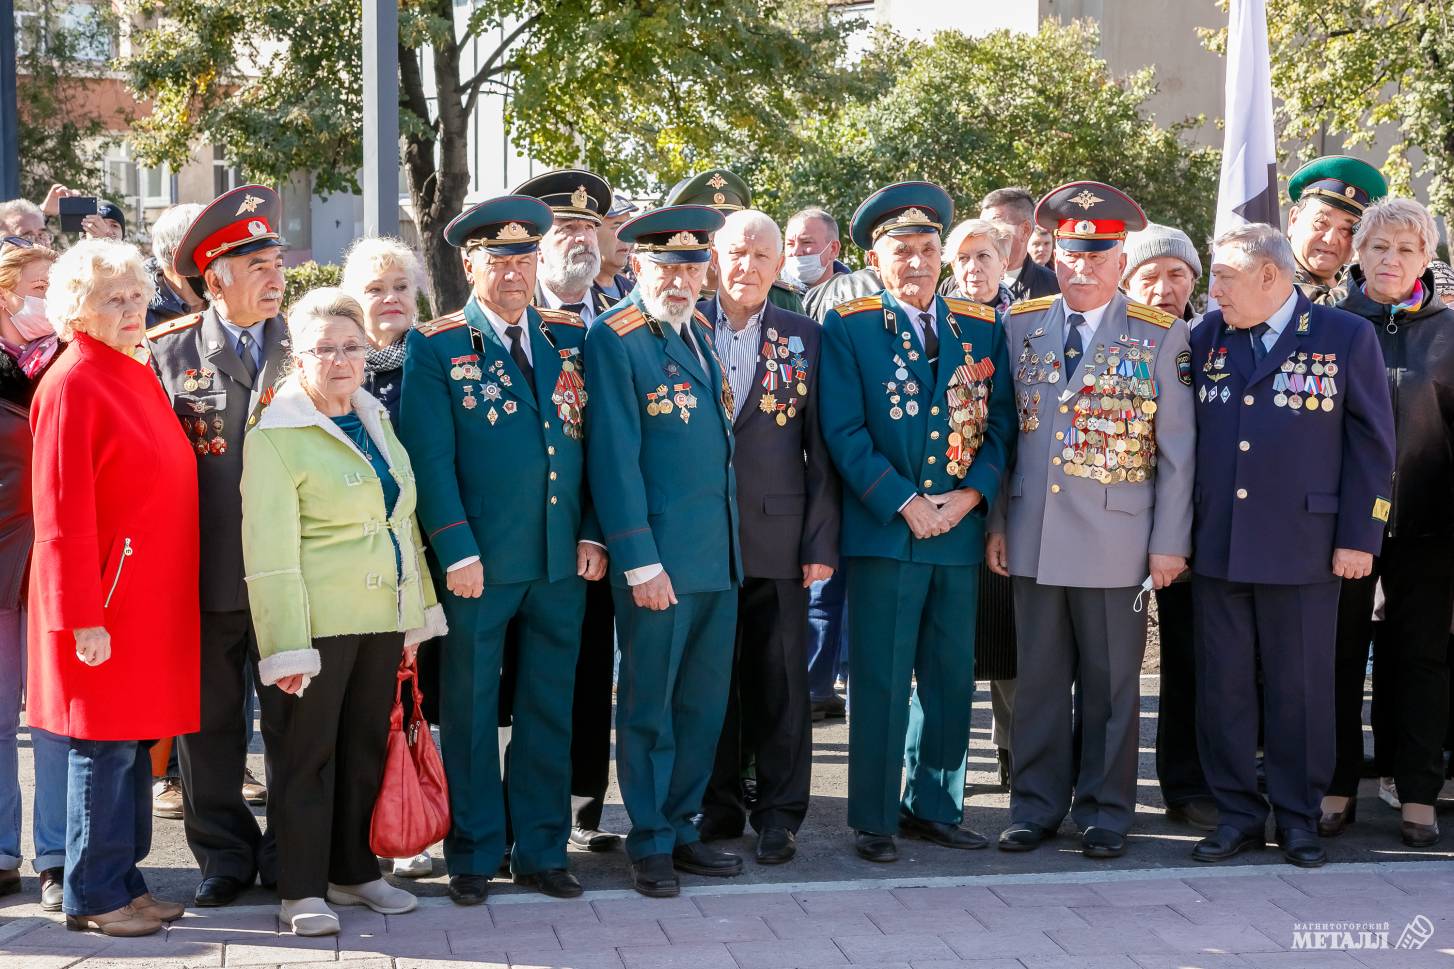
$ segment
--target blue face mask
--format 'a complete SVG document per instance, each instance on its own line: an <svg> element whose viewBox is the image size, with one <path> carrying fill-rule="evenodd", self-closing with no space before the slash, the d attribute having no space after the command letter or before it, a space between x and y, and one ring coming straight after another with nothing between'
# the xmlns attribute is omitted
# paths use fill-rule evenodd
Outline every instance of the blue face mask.
<svg viewBox="0 0 1454 969"><path fill-rule="evenodd" d="M818 282L827 271L820 254L798 256L787 256L784 268L784 274L806 286L811 286Z"/></svg>

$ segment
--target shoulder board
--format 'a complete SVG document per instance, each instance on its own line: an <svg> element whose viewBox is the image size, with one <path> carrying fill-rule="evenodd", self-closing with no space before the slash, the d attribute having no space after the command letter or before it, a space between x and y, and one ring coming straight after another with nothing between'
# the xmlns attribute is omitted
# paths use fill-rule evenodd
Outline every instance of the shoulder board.
<svg viewBox="0 0 1454 969"><path fill-rule="evenodd" d="M779 278L773 281L772 286L792 294L801 296L802 292L785 281Z"/></svg>
<svg viewBox="0 0 1454 969"><path fill-rule="evenodd" d="M709 331L713 331L714 329L713 325L703 313L699 310L694 310L694 317L698 323L699 323Z"/></svg>
<svg viewBox="0 0 1454 969"><path fill-rule="evenodd" d="M466 324L466 320L463 312L455 312L417 325L417 329L425 336L430 337L453 329Z"/></svg>
<svg viewBox="0 0 1454 969"><path fill-rule="evenodd" d="M542 308L537 308L537 311L544 321L553 324L566 325L584 329L585 325L578 315L570 311Z"/></svg>
<svg viewBox="0 0 1454 969"><path fill-rule="evenodd" d="M873 295L858 297L837 305L834 309L841 317L865 311L881 309L883 304L879 293Z"/></svg>
<svg viewBox="0 0 1454 969"><path fill-rule="evenodd" d="M612 316L607 320L607 324L614 333L623 336L644 325L648 321L645 314L639 307L633 306Z"/></svg>
<svg viewBox="0 0 1454 969"><path fill-rule="evenodd" d="M952 297L944 297L946 305L950 311L960 315L970 316L992 323L996 321L996 313L992 308L971 300Z"/></svg>
<svg viewBox="0 0 1454 969"><path fill-rule="evenodd" d="M154 339L174 333L183 331L193 328L201 322L202 314L198 313L177 318L157 325L146 331L146 338Z"/></svg>
<svg viewBox="0 0 1454 969"><path fill-rule="evenodd" d="M1132 317L1162 328L1170 328L1177 318L1158 308L1137 302L1128 300L1126 310L1128 317Z"/></svg>
<svg viewBox="0 0 1454 969"><path fill-rule="evenodd" d="M1011 315L1015 315L1026 312L1042 311L1048 309L1058 297L1054 295L1041 297L1012 304L1009 311Z"/></svg>

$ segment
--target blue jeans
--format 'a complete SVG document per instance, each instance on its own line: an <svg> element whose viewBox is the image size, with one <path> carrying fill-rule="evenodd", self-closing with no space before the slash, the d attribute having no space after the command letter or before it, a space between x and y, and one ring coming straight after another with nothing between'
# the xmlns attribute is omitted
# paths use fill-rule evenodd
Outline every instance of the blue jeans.
<svg viewBox="0 0 1454 969"><path fill-rule="evenodd" d="M846 580L841 569L826 581L815 582L810 589L809 612L809 673L808 680L811 699L816 702L831 698L835 693L834 687L835 679L847 673L847 615L845 607Z"/></svg>
<svg viewBox="0 0 1454 969"><path fill-rule="evenodd" d="M151 767L148 749L139 741L92 741L70 739L63 912L73 916L104 914L116 910L149 891L136 865L149 854L151 841Z"/></svg>
<svg viewBox="0 0 1454 969"><path fill-rule="evenodd" d="M21 808L17 737L21 701L25 684L25 658L22 614L19 609L0 609L0 870L14 870L20 866ZM32 804L34 841L37 854L34 865L36 872L64 864L67 740L31 727L30 733L35 765L35 790Z"/></svg>

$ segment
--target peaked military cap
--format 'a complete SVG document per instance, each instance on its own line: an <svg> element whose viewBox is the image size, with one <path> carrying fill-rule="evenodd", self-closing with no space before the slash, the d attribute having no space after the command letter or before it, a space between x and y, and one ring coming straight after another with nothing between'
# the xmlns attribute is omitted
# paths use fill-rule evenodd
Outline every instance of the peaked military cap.
<svg viewBox="0 0 1454 969"><path fill-rule="evenodd" d="M1313 197L1330 205L1360 217L1368 205L1384 197L1388 191L1387 183L1380 171L1364 161L1346 155L1330 155L1314 159L1297 170L1289 179L1289 194L1291 201L1296 202L1305 197Z"/></svg>
<svg viewBox="0 0 1454 969"><path fill-rule="evenodd" d="M512 194L532 196L547 204L555 216L568 219L577 218L599 223L612 205L613 192L606 180L588 170L564 169L544 173L526 180L512 190Z"/></svg>
<svg viewBox="0 0 1454 969"><path fill-rule="evenodd" d="M613 218L638 212L641 208L629 198L619 193L613 193L611 204L605 215L609 218Z"/></svg>
<svg viewBox="0 0 1454 969"><path fill-rule="evenodd" d="M281 202L277 192L265 186L253 184L236 188L216 198L194 219L184 234L173 255L173 269L182 277L201 277L208 266L218 258L249 253L283 244L278 231L281 218Z"/></svg>
<svg viewBox="0 0 1454 969"><path fill-rule="evenodd" d="M479 202L456 217L445 229L444 238L450 245L472 249L482 246L490 255L504 255L533 252L537 249L540 240L553 223L552 210L540 199L527 195L505 195Z"/></svg>
<svg viewBox="0 0 1454 969"><path fill-rule="evenodd" d="M1067 183L1051 190L1036 204L1035 223L1051 232L1057 246L1068 251L1108 251L1126 238L1128 231L1139 231L1146 228L1148 221L1141 207L1125 193L1103 182L1082 180Z"/></svg>
<svg viewBox="0 0 1454 969"><path fill-rule="evenodd" d="M927 181L902 181L880 188L861 203L851 220L849 237L862 249L869 250L882 234L899 235L929 232L940 234L953 219L954 205L948 193L939 186Z"/></svg>
<svg viewBox="0 0 1454 969"><path fill-rule="evenodd" d="M752 197L750 188L738 175L726 169L715 168L688 177L676 183L669 191L663 202L663 206L688 205L703 205L713 207L724 215L750 207Z"/></svg>
<svg viewBox="0 0 1454 969"><path fill-rule="evenodd" d="M712 235L724 224L725 217L713 207L698 205L671 205L649 211L630 220L621 226L618 235L620 241L634 245L635 252L655 262L672 264L709 262Z"/></svg>

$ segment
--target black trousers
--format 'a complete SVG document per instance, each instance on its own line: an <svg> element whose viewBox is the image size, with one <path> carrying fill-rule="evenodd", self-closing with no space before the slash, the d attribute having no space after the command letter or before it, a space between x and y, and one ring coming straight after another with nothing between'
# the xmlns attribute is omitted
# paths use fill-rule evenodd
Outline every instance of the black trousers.
<svg viewBox="0 0 1454 969"><path fill-rule="evenodd" d="M1381 579L1385 597L1384 618L1374 655L1374 687L1380 709L1376 727L1388 736L1380 741L1380 758L1394 777L1401 802L1434 805L1444 780L1443 741L1448 728L1450 707L1449 625L1454 606L1454 550L1446 540L1388 538L1369 578L1344 583L1340 605L1335 693L1337 732L1337 763L1329 795L1355 796L1363 760L1362 705L1365 672L1372 633L1371 614L1376 580Z"/></svg>
<svg viewBox="0 0 1454 969"><path fill-rule="evenodd" d="M242 797L241 788L247 753L246 729L244 721L245 670L250 665L255 680L257 676L258 650L248 610L203 613L201 617L200 697L200 730L179 738L179 759L184 797L184 828L187 841L198 863L202 877L229 876L249 884L257 874L265 885L276 881L277 866L273 843L274 828L271 799L268 810L269 823L265 835ZM274 763L282 735L282 692L272 687L259 687L258 692L267 784L272 788Z"/></svg>
<svg viewBox="0 0 1454 969"><path fill-rule="evenodd" d="M615 650L615 614L609 579L603 579L586 584L586 602L581 634L581 646L577 661L572 713L571 763L572 824L591 831L599 829L608 786L611 755L611 723Z"/></svg>
<svg viewBox="0 0 1454 969"><path fill-rule="evenodd" d="M301 696L290 696L271 686L262 689L282 696L283 744L270 789L269 828L276 826L279 863L278 892L283 900L325 896L328 883L354 885L380 878L379 864L369 845L370 822L381 783L389 729L389 716L403 644L403 633L378 633L320 638L313 645L321 655L321 670Z"/></svg>
<svg viewBox="0 0 1454 969"><path fill-rule="evenodd" d="M744 758L756 759L757 797L749 821L758 833L769 827L784 827L796 832L803 822L809 803L812 752L811 705L807 671L808 593L800 580L747 578L740 589L734 658L726 712L711 777L703 799L702 812L708 824L726 832L740 831L749 818L742 797L741 777Z"/></svg>
<svg viewBox="0 0 1454 969"><path fill-rule="evenodd" d="M1197 745L1195 653L1194 649L1192 591L1191 583L1187 581L1173 584L1155 592L1158 607L1161 662L1155 762L1163 799L1168 806L1210 796Z"/></svg>

